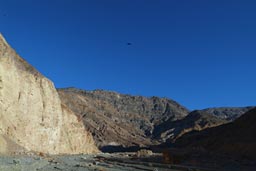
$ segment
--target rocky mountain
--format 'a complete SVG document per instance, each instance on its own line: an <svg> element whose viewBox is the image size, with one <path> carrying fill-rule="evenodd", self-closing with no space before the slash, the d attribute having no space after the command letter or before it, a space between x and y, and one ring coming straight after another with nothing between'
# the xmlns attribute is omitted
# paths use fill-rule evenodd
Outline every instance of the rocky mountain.
<svg viewBox="0 0 256 171"><path fill-rule="evenodd" d="M161 124L155 127L153 134L155 139L161 139L163 143L167 141L168 139L167 143L173 143L179 138L183 135L189 132L196 131L200 131L209 128L214 127L227 123L227 121L216 116L203 111L201 111L197 110L190 113L184 118L180 120L174 121L164 122Z"/></svg>
<svg viewBox="0 0 256 171"><path fill-rule="evenodd" d="M170 99L154 97L146 98L148 97L124 95L114 92L100 90L90 91L86 91L72 88L58 90L60 96L63 103L75 113L83 121L86 128L88 130L92 133L98 147L117 146L129 147L134 146L145 146L159 143L158 139L152 139L152 137L155 127L162 124L167 121L176 121L185 117L189 112L188 110L176 102Z"/></svg>
<svg viewBox="0 0 256 171"><path fill-rule="evenodd" d="M224 119L228 121L233 121L238 118L245 113L250 110L254 108L256 106L249 106L247 107L227 107L211 108L203 109L202 111L212 114L222 119Z"/></svg>
<svg viewBox="0 0 256 171"><path fill-rule="evenodd" d="M233 122L216 127L204 130L205 131L191 133L184 135L181 139L177 140L176 145L179 147L184 147L197 148L204 149L213 153L224 154L229 156L238 157L242 158L243 160L249 158L247 159L252 159L256 160L256 138L255 134L256 126L255 121L256 123L256 108L254 108L249 111Z"/></svg>
<svg viewBox="0 0 256 171"><path fill-rule="evenodd" d="M88 130L92 133L97 145L99 148L112 147L152 146L160 144L173 143L185 134L190 132L199 131L209 128L215 127L229 122L236 117L243 114L241 113L250 109L252 107L236 108L212 108L190 112L185 108L176 102L170 99L154 97L149 98L140 96L123 95L115 92L103 91L104 90L87 91L74 88L67 88L65 89L58 89L58 92L63 103L75 113L83 121L86 128Z"/></svg>
<svg viewBox="0 0 256 171"><path fill-rule="evenodd" d="M41 74L17 54L8 44L1 34L0 37L0 129L1 143L5 144L11 142L23 148L28 151L34 151L51 154L70 153L91 153L97 151L92 137L89 132L85 131L83 123L79 121L77 117L63 104L62 104L58 94L52 82ZM7 153L8 149L1 147L1 153Z"/></svg>
<svg viewBox="0 0 256 171"><path fill-rule="evenodd" d="M238 126L226 126L229 125L242 125L241 118L234 120L246 112L254 107L234 108L211 108L189 112L185 107L170 99L165 98L136 96L126 95L114 92L100 90L88 91L73 88L69 88L56 90L53 83L45 77L23 59L12 49L0 34L0 147L0 153L10 154L10 153L26 151L34 151L52 154L69 153L69 154L82 153L92 153L98 151L97 147L104 149L139 147L144 147L157 145L167 143L173 143L177 141L182 145L189 141L193 142L190 137L202 138L209 137L209 135L218 136L211 130L216 130L222 134L225 128L238 131ZM202 141L203 145L208 143L215 140L209 139ZM219 138L225 139L225 136L233 136L228 133ZM225 124L234 121L235 123ZM245 130L243 134L247 135ZM234 134L234 137L239 135Z"/></svg>

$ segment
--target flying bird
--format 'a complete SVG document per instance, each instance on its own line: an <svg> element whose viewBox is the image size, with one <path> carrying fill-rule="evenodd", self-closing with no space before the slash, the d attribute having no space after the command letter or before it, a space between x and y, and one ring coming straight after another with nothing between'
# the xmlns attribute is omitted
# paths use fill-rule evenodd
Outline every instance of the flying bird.
<svg viewBox="0 0 256 171"><path fill-rule="evenodd" d="M4 13L0 14L0 15L4 17L8 17L8 14Z"/></svg>
<svg viewBox="0 0 256 171"><path fill-rule="evenodd" d="M132 43L128 42L127 44L128 46L132 45Z"/></svg>

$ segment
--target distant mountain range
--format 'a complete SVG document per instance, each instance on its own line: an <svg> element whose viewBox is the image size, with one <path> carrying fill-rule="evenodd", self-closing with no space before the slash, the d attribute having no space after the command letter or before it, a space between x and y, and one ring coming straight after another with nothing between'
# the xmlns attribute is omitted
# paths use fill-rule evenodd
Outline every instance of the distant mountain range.
<svg viewBox="0 0 256 171"><path fill-rule="evenodd" d="M153 132L156 126L160 125L165 122L179 120L188 115L189 111L184 107L172 100L164 98L153 97L149 98L138 96L123 95L115 92L104 91L100 90L90 91L86 91L73 88L66 89L59 89L58 92L63 103L67 106L83 120L86 129L90 131L94 137L96 144L100 147L112 145L117 146L121 145L126 147L133 146L147 146L153 144L158 144L158 139L152 139Z"/></svg>
<svg viewBox="0 0 256 171"><path fill-rule="evenodd" d="M103 90L87 91L74 88L67 88L65 89L58 89L58 92L63 103L73 111L83 122L86 129L91 132L97 145L99 148L115 146L119 146L127 148L133 146L146 147L152 145L156 145L167 142L168 143L173 143L183 135L189 132L196 131L200 131L209 128L218 126L232 121L253 107L249 107L233 108L229 107L225 108L210 108L191 112L183 106L172 100L167 98L151 97L135 96L120 94L116 92L105 91Z"/></svg>
<svg viewBox="0 0 256 171"><path fill-rule="evenodd" d="M228 121L233 121L248 111L254 108L256 106L250 106L246 107L226 107L212 108L208 108L203 110L203 111L214 115L222 119L224 119Z"/></svg>
<svg viewBox="0 0 256 171"><path fill-rule="evenodd" d="M197 111L193 111L187 115L187 116L180 120L174 121L168 121L156 126L153 133L154 137L154 138L163 140L161 141L164 142L168 141L166 142L172 143L174 142L183 135L189 132L194 131L200 131L205 129L208 128L214 127L227 123L227 121L216 116L203 111L195 110Z"/></svg>
<svg viewBox="0 0 256 171"><path fill-rule="evenodd" d="M254 131L256 130L256 107L247 112L239 118L233 122L219 126L214 128L210 128L202 131L187 133L176 142L176 146L184 148L201 148L210 152L219 154L226 155L238 158L240 160L245 160L250 159L256 161L256 135Z"/></svg>

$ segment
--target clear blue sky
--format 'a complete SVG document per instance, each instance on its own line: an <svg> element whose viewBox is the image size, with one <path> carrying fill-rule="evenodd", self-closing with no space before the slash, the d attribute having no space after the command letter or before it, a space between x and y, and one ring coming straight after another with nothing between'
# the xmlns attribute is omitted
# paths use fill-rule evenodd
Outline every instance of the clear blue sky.
<svg viewBox="0 0 256 171"><path fill-rule="evenodd" d="M256 1L240 0L126 0L0 0L0 30L7 40L18 53L33 65L42 73L54 81L56 87L68 87L72 86L88 90L99 89L111 90L128 94L150 96L158 96L172 98L190 109L198 109L219 106L244 106L256 104L256 9ZM133 45L126 45L129 41Z"/></svg>

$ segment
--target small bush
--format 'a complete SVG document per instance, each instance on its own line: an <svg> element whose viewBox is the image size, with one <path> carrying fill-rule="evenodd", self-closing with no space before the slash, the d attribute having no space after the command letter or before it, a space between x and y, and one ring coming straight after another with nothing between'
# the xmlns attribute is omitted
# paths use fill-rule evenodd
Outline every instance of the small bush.
<svg viewBox="0 0 256 171"><path fill-rule="evenodd" d="M142 149L138 151L137 150L136 156L139 157L145 157L150 156L154 153L150 150Z"/></svg>

